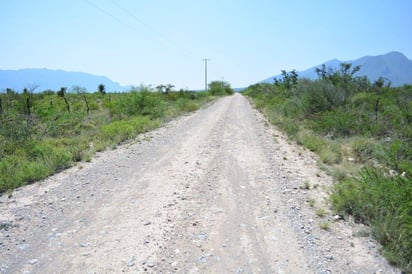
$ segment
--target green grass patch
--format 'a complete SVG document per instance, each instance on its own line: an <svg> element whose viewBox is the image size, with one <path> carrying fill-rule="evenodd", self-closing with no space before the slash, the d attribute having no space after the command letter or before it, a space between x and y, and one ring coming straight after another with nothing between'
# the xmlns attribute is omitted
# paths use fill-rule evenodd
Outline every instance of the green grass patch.
<svg viewBox="0 0 412 274"><path fill-rule="evenodd" d="M306 129L302 128L297 132L296 136L296 140L298 144L303 146L314 152L320 152L322 148L325 144L325 140L318 135L313 132L313 131Z"/></svg>
<svg viewBox="0 0 412 274"><path fill-rule="evenodd" d="M72 161L72 155L63 149L51 145L46 143L35 143L32 148L25 153L18 153L15 155L11 155L4 158L0 161L0 192L15 188L28 183L43 179L54 173L71 165Z"/></svg>
<svg viewBox="0 0 412 274"><path fill-rule="evenodd" d="M143 87L138 90L132 90L126 93L67 93L61 90L57 93L52 91L36 94L28 93L20 94L10 90L4 94L0 93L1 104L0 121L0 194L26 184L34 182L45 178L80 161L91 161L95 152L115 147L119 144L134 138L139 134L155 128L174 117L181 114L195 110L217 97L206 92L180 91L157 92L152 88Z"/></svg>
<svg viewBox="0 0 412 274"><path fill-rule="evenodd" d="M103 138L113 143L117 144L125 141L135 136L140 133L145 132L158 126L159 126L159 122L155 120L151 120L148 116L139 116L131 119L127 120L114 121L106 125L103 125L101 129Z"/></svg>
<svg viewBox="0 0 412 274"><path fill-rule="evenodd" d="M392 176L380 169L374 168L369 168L363 170L358 178L354 179L348 179L335 185L334 191L331 197L333 205L337 211L342 214L350 214L355 217L355 221L365 223L371 226L374 237L382 244L388 259L393 263L405 267L408 271L412 271L412 185L410 175L404 176L397 175ZM412 172L412 169L407 171Z"/></svg>

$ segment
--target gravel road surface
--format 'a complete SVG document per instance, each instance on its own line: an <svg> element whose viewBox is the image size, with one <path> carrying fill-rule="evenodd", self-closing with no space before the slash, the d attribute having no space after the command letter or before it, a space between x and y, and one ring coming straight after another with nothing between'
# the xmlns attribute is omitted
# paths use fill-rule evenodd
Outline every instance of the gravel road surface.
<svg viewBox="0 0 412 274"><path fill-rule="evenodd" d="M317 167L317 158L310 152L291 143L240 95L236 94L222 99L199 111L177 119L154 131L142 135L137 139L114 150L97 153L90 163L82 163L42 181L16 190L10 198L5 193L0 199L0 273L248 273L399 273L378 254L378 246L368 235L368 229L332 215L328 199L331 179Z"/></svg>

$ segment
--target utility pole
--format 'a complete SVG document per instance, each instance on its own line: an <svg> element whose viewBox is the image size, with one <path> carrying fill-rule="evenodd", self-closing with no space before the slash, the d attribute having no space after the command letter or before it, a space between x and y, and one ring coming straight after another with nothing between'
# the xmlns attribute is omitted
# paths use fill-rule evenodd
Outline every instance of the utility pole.
<svg viewBox="0 0 412 274"><path fill-rule="evenodd" d="M207 62L211 60L207 58L205 58L201 60L205 62L205 89L206 93L208 91L207 76Z"/></svg>

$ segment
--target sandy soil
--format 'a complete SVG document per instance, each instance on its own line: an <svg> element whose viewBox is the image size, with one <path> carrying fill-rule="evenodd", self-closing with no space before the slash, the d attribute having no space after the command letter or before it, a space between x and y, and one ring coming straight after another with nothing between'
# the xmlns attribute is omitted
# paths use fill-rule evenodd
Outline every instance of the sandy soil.
<svg viewBox="0 0 412 274"><path fill-rule="evenodd" d="M155 131L142 135L138 139L115 150L98 153L90 163L83 163L40 182L16 190L10 198L4 195L0 198L0 273L273 273L399 273L378 254L378 245L367 236L367 229L334 216L330 211L327 197L332 181L316 166L317 158L311 153L291 143L239 94L219 100L207 108L175 120ZM319 217L315 212L320 209L325 209L325 217ZM319 227L326 223L330 225L329 231Z"/></svg>

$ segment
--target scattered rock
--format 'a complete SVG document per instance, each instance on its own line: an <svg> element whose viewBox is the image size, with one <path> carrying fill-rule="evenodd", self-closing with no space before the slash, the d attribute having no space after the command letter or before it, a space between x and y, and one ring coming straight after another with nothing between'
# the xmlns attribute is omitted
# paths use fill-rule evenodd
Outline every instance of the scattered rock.
<svg viewBox="0 0 412 274"><path fill-rule="evenodd" d="M28 248L30 246L28 244L24 243L22 244L20 244L16 247L20 250L24 250Z"/></svg>
<svg viewBox="0 0 412 274"><path fill-rule="evenodd" d="M207 257L203 255L199 257L199 261L202 263L207 263Z"/></svg>
<svg viewBox="0 0 412 274"><path fill-rule="evenodd" d="M339 215L334 215L333 218L335 221L342 219L343 218Z"/></svg>
<svg viewBox="0 0 412 274"><path fill-rule="evenodd" d="M202 232L202 233L198 235L198 239L204 241L208 239L208 234L204 232Z"/></svg>
<svg viewBox="0 0 412 274"><path fill-rule="evenodd" d="M128 267L131 267L135 265L136 261L136 257L134 256L133 255L127 264Z"/></svg>
<svg viewBox="0 0 412 274"><path fill-rule="evenodd" d="M18 221L22 221L24 218L24 216L16 216L15 220Z"/></svg>
<svg viewBox="0 0 412 274"><path fill-rule="evenodd" d="M152 222L147 220L143 222L143 225L146 226L152 224Z"/></svg>
<svg viewBox="0 0 412 274"><path fill-rule="evenodd" d="M38 259L31 259L27 262L31 265L33 265L37 263L38 261Z"/></svg>

